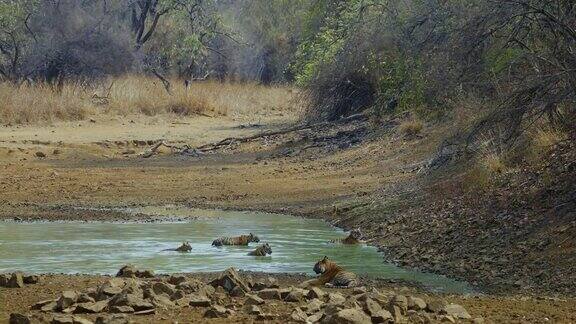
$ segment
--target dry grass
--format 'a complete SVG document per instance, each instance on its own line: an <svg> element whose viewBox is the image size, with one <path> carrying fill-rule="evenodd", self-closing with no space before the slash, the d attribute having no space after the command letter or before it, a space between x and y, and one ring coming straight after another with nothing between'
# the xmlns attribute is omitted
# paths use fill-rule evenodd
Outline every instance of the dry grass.
<svg viewBox="0 0 576 324"><path fill-rule="evenodd" d="M269 87L246 83L221 83L214 81L194 82L188 90L180 80L172 80L171 94L167 93L162 84L157 79L137 76L128 76L105 81L97 85L67 84L59 91L46 84L16 86L5 83L0 85L0 122L4 124L30 124L60 121L81 120L97 114L114 114L118 115L143 114L149 116L164 114L187 116L198 114L212 116L225 115L248 114L265 109L269 111L295 109L292 98L295 90L285 87Z"/></svg>
<svg viewBox="0 0 576 324"><path fill-rule="evenodd" d="M419 134L422 130L424 125L423 124L420 120L412 119L404 121L400 124L399 128L402 133L403 134L407 136L414 136Z"/></svg>

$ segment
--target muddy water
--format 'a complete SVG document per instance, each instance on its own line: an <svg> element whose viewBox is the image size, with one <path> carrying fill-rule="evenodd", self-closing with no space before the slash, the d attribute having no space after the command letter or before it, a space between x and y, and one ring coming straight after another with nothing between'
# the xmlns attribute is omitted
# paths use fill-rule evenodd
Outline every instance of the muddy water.
<svg viewBox="0 0 576 324"><path fill-rule="evenodd" d="M250 212L195 210L173 207L131 209L129 213L141 213L185 219L179 222L145 223L91 223L73 222L51 223L28 223L0 222L0 272L19 270L32 273L72 273L113 274L123 264L132 263L140 267L153 269L158 273L219 271L231 266L246 270L273 272L303 272L311 274L314 263L325 255L352 271L361 274L386 278L418 281L432 290L451 292L470 292L468 285L441 276L402 269L392 264L383 262L383 257L375 248L366 246L345 246L327 243L332 239L344 237L345 233L321 221L274 214ZM226 247L218 248L211 246L212 239L221 236L233 236L250 232L257 234L262 242L268 242L273 250L273 255L265 257L253 257L246 254L257 246L253 242L247 247ZM189 241L193 247L192 253L181 253L162 250L177 247L183 241Z"/></svg>

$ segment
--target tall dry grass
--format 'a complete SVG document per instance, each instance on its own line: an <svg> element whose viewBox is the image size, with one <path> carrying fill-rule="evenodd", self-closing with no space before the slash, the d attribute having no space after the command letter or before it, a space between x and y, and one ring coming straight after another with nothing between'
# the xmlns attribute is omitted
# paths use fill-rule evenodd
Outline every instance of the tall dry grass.
<svg viewBox="0 0 576 324"><path fill-rule="evenodd" d="M25 85L16 86L8 83L0 84L0 122L4 124L31 124L60 121L82 120L100 114L123 115L140 114L151 116L166 114L181 116L189 116L197 114L212 116L247 114L263 110L285 110L294 109L293 89L281 86L271 87L248 83L221 83L214 81L201 81L193 83L188 90L180 80L173 80L170 95L164 88L161 82L154 78L138 76L127 76L103 81L96 84L88 84L72 83L66 84L58 91L48 84Z"/></svg>

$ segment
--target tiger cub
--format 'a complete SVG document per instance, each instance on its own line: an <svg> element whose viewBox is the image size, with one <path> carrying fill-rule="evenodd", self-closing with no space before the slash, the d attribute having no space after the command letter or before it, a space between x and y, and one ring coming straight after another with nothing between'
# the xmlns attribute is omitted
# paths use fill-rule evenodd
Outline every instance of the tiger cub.
<svg viewBox="0 0 576 324"><path fill-rule="evenodd" d="M362 243L361 238L362 234L360 230L361 229L355 229L350 232L350 234L345 238L331 240L330 243L351 244L350 245Z"/></svg>
<svg viewBox="0 0 576 324"><path fill-rule="evenodd" d="M189 252L193 249L192 248L189 242L185 241L187 242L183 242L181 246L177 248L171 249L166 249L163 251L168 251L185 252Z"/></svg>
<svg viewBox="0 0 576 324"><path fill-rule="evenodd" d="M249 252L248 255L255 256L265 256L268 254L272 254L272 250L269 244L267 243L265 243L257 248L253 251Z"/></svg>
<svg viewBox="0 0 576 324"><path fill-rule="evenodd" d="M243 235L236 237L221 237L217 239L212 242L212 246L234 245L247 245L251 242L256 242L256 243L260 241L258 237L251 233L248 235Z"/></svg>
<svg viewBox="0 0 576 324"><path fill-rule="evenodd" d="M357 286L359 282L357 277L354 273L347 271L342 267L330 260L325 256L324 258L316 263L313 269L315 273L320 274L318 278L306 281L301 286L307 287L308 286L319 286L323 285L329 287L349 288Z"/></svg>

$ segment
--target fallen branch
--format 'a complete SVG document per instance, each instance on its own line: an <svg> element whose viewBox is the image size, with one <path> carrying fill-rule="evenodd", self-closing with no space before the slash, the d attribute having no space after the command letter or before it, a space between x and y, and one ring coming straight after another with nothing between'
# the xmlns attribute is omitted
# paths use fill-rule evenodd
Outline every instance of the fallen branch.
<svg viewBox="0 0 576 324"><path fill-rule="evenodd" d="M169 148L171 152L176 154L190 156L195 156L195 157L199 156L203 153L196 149L192 148L188 145L178 146L169 144L163 141L159 141L159 142L155 144L148 150L141 153L140 156L144 158L148 158L158 154L159 148L163 146Z"/></svg>

